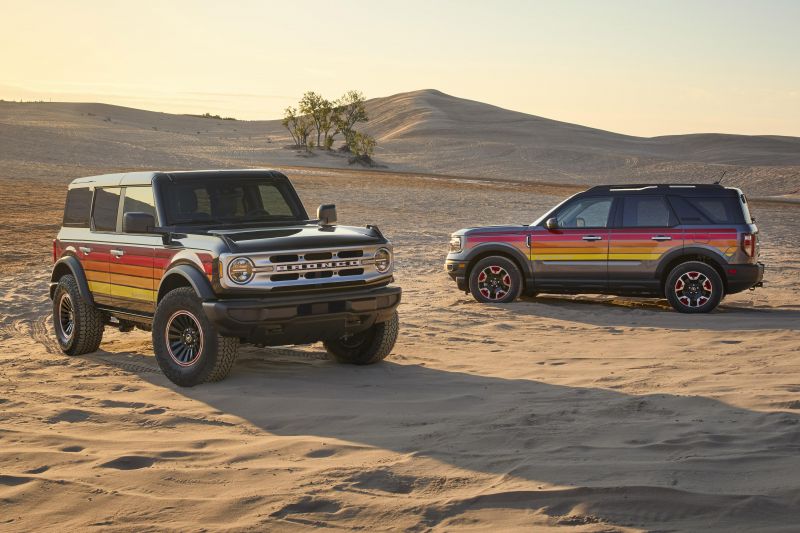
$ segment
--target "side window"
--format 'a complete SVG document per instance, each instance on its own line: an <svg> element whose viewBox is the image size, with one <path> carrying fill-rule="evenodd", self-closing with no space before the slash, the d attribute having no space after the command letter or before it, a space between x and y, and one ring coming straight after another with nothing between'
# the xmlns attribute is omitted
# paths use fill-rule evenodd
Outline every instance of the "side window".
<svg viewBox="0 0 800 533"><path fill-rule="evenodd" d="M88 188L75 188L68 191L65 206L63 221L63 226L68 227L89 227L89 223L92 197L92 191Z"/></svg>
<svg viewBox="0 0 800 533"><path fill-rule="evenodd" d="M623 218L623 227L670 227L676 225L677 221L665 198L661 196L626 196L624 199Z"/></svg>
<svg viewBox="0 0 800 533"><path fill-rule="evenodd" d="M564 228L604 228L608 226L608 220L613 200L611 197L591 197L579 199L568 204L556 215L559 227Z"/></svg>
<svg viewBox="0 0 800 533"><path fill-rule="evenodd" d="M745 220L742 205L736 197L685 197L671 196L670 201L676 212L681 224L730 224L741 223Z"/></svg>
<svg viewBox="0 0 800 533"><path fill-rule="evenodd" d="M743 222L742 209L737 199L733 197L721 197L717 198L711 197L699 197L695 198L686 198L691 205L714 223L719 224L731 224Z"/></svg>
<svg viewBox="0 0 800 533"><path fill-rule="evenodd" d="M116 231L120 196L120 188L98 188L95 191L92 215L95 231Z"/></svg>
<svg viewBox="0 0 800 533"><path fill-rule="evenodd" d="M144 186L140 187L126 187L123 205L123 213L134 212L141 212L149 214L156 218L153 192L151 186Z"/></svg>

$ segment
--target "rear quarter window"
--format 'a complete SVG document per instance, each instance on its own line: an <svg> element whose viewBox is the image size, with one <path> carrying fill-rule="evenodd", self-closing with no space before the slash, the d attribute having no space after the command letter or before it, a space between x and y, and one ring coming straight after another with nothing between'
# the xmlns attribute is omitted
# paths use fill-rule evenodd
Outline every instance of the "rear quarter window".
<svg viewBox="0 0 800 533"><path fill-rule="evenodd" d="M90 214L92 198L92 191L88 188L75 188L68 191L66 201L62 225L66 227L89 227Z"/></svg>
<svg viewBox="0 0 800 533"><path fill-rule="evenodd" d="M739 199L731 196L721 197L675 197L669 198L681 223L682 224L744 224L744 217Z"/></svg>

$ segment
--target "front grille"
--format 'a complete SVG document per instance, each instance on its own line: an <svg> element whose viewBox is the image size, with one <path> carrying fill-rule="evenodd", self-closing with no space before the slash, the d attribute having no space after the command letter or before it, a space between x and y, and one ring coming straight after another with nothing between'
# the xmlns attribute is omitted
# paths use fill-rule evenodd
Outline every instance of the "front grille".
<svg viewBox="0 0 800 533"><path fill-rule="evenodd" d="M229 282L226 275L221 281L223 287L231 289L258 289L275 290L297 288L310 288L324 285L329 286L361 285L390 277L392 272L380 273L376 270L373 258L377 250L385 245L372 246L334 250L318 250L288 251L279 253L245 254L240 255L223 254L219 257L223 264L223 271L227 272L229 262L241 256L249 257L255 265L255 278L249 283L241 287Z"/></svg>

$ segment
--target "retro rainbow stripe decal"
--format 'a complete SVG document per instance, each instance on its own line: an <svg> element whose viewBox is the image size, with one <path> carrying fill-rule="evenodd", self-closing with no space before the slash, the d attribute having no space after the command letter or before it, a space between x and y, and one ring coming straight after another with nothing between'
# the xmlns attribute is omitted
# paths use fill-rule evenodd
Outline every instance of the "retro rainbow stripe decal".
<svg viewBox="0 0 800 533"><path fill-rule="evenodd" d="M135 246L98 246L93 243L93 249L89 256L81 260L87 279L89 287L93 294L113 298L120 298L152 304L156 302L160 280L176 254L177 250L156 250ZM200 259L206 275L211 281L213 269L213 257L207 253L196 254ZM123 250L124 254L118 258L110 253L112 247Z"/></svg>
<svg viewBox="0 0 800 533"><path fill-rule="evenodd" d="M531 240L530 259L534 261L604 261L608 259L608 230L599 230L592 232L583 229L573 230L566 229L554 231L533 233ZM582 239L588 235L600 236L602 240L588 241Z"/></svg>
<svg viewBox="0 0 800 533"><path fill-rule="evenodd" d="M469 236L466 245L470 247L484 243L505 243L515 247L533 261L657 261L667 252L679 246L697 245L714 248L730 259L737 251L739 246L737 229L733 228L722 228L689 230L665 228L617 228L592 230L582 229L565 229L550 231L537 231L531 232L530 248L528 248L526 233L497 234L478 234ZM588 235L600 236L601 240L587 241L582 239ZM654 240L653 237L664 237L664 240Z"/></svg>

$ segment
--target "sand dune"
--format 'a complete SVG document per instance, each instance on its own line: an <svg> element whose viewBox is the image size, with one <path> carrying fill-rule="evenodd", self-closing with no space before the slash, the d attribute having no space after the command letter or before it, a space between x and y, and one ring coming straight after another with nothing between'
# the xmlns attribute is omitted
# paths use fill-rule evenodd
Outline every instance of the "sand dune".
<svg viewBox="0 0 800 533"><path fill-rule="evenodd" d="M288 137L277 122L219 121L96 104L0 104L0 530L224 531L333 529L435 531L469 530L580 531L796 531L800 518L800 272L796 205L753 203L761 232L766 288L729 297L713 315L698 317L673 313L663 301L593 296L543 296L503 306L481 306L456 290L441 268L449 232L468 225L530 222L558 200L595 181L709 180L723 169L752 196L792 193L798 189L798 138L698 135L640 139L517 113L429 90L371 100L369 131L379 139L382 170L351 170L341 155L287 151ZM60 354L54 341L47 292L51 241L60 224L66 181L75 176L138 168L210 168L277 165L290 174L307 206L336 202L342 224L376 223L395 241L398 281L403 287L402 332L392 357L384 364L358 369L332 364L319 346L245 350L228 381L188 390L176 388L157 370L147 332L123 334L108 327L99 353L71 359Z"/></svg>
<svg viewBox="0 0 800 533"><path fill-rule="evenodd" d="M712 316L694 317L671 312L665 302L611 297L539 297L504 306L481 306L456 290L440 268L449 230L470 224L527 221L572 190L567 188L415 178L402 175L307 170L291 174L308 206L336 201L343 223L376 222L396 242L399 283L403 286L402 331L396 350L385 364L362 368L334 365L318 346L271 349L246 348L228 381L188 390L176 388L157 370L147 332L120 333L108 328L99 353L73 359L61 355L54 343L47 292L49 242L58 226L64 185L50 180L0 180L0 246L3 269L0 288L0 529L14 531L104 528L121 531L210 529L223 531L333 529L387 530L684 531L794 531L800 520L800 402L800 344L800 270L794 206L764 203L753 206L764 233L763 259L768 265L767 288L730 297Z"/></svg>
<svg viewBox="0 0 800 533"><path fill-rule="evenodd" d="M450 96L434 90L422 90L369 100L368 107L371 119L364 129L379 140L377 161L391 170L581 185L614 182L693 181L712 182L726 171L725 183L741 186L753 196L783 195L800 192L800 137L699 134L644 138L628 136L502 109L494 106ZM340 154L286 150L290 137L278 121L226 121L146 111L102 104L20 103L0 102L0 160L19 177L88 174L112 164L117 168L191 168L294 165L347 168L347 158Z"/></svg>

